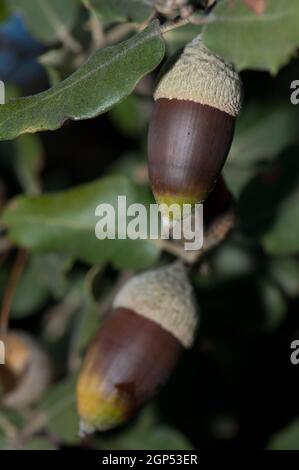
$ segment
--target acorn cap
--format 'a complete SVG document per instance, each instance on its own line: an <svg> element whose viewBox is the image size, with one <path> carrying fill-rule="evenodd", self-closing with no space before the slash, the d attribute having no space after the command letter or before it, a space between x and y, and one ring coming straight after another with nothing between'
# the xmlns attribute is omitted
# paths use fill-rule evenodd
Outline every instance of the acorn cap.
<svg viewBox="0 0 299 470"><path fill-rule="evenodd" d="M119 292L114 301L113 308L122 307L132 310L156 323L169 332L180 341L183 346L187 348L191 346L194 339L194 335L198 320L192 289L188 279L186 270L182 262L176 262L168 266L139 274L130 279Z"/></svg>
<svg viewBox="0 0 299 470"><path fill-rule="evenodd" d="M232 116L236 117L240 112L242 103L242 84L238 74L231 63L208 49L204 44L200 36L198 36L185 47L182 54L169 71L164 74L157 87L154 94L155 101L162 98L193 101L193 102L210 106L225 112Z"/></svg>

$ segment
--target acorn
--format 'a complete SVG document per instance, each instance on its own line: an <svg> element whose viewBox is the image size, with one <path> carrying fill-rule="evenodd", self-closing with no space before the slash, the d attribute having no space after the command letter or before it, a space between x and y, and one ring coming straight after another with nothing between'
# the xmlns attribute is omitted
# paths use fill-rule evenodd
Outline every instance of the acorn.
<svg viewBox="0 0 299 470"><path fill-rule="evenodd" d="M234 132L235 120L241 109L242 95L242 85L238 74L232 65L218 55L210 51L203 43L200 37L196 37L192 42L187 45L179 58L162 77L154 93L155 104L149 128L148 144L149 166L149 177L155 197L165 220L181 218L181 206L187 204L194 205L205 200L217 181L230 149ZM178 210L172 210L171 204L177 204Z"/></svg>
<svg viewBox="0 0 299 470"><path fill-rule="evenodd" d="M52 371L53 373L52 363L49 356L35 339L28 334L21 331L12 331L7 334L3 341L5 346L5 364L0 366L0 385L4 392L0 403L8 407L17 409L27 407L38 401L50 384L52 379Z"/></svg>
<svg viewBox="0 0 299 470"><path fill-rule="evenodd" d="M81 421L80 430L82 436L98 430L103 431L111 429L122 424L135 415L140 408L156 394L172 372L185 348L189 348L192 344L197 323L197 317L192 288L188 280L185 268L180 261L169 266L139 274L129 280L118 293L114 301L112 311L101 326L87 352L80 374L77 386L77 405Z"/></svg>

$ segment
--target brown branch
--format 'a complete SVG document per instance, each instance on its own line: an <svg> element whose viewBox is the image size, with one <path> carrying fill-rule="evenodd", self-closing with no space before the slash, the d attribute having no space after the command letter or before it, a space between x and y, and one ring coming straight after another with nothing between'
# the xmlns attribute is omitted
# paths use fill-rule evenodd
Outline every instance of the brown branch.
<svg viewBox="0 0 299 470"><path fill-rule="evenodd" d="M105 40L105 45L107 46L115 44L119 42L125 38L131 33L137 31L137 25L134 23L121 23L116 26L106 33Z"/></svg>
<svg viewBox="0 0 299 470"><path fill-rule="evenodd" d="M175 242L172 240L165 240L161 239L157 240L152 240L153 243L163 250L181 259L186 263L190 265L193 265L197 263L207 254L211 251L223 241L234 227L235 223L235 215L233 210L228 210L227 212L217 218L214 222L210 224L204 235L204 239L202 248L193 251L189 250L185 250L183 245L185 242L184 238L179 242Z"/></svg>
<svg viewBox="0 0 299 470"><path fill-rule="evenodd" d="M89 21L87 25L87 28L90 32L92 39L93 44L92 46L92 50L95 50L101 48L105 43L105 37L103 25L97 16L97 15L92 9L90 12L90 17Z"/></svg>
<svg viewBox="0 0 299 470"><path fill-rule="evenodd" d="M177 20L165 23L165 24L160 27L161 34L164 34L175 29L182 27L190 23L190 18L179 18Z"/></svg>
<svg viewBox="0 0 299 470"><path fill-rule="evenodd" d="M161 34L164 34L175 29L185 26L189 24L200 25L208 24L212 21L212 17L207 15L208 16L203 16L195 14L193 14L185 18L179 18L173 21L165 23L165 24L160 27Z"/></svg>

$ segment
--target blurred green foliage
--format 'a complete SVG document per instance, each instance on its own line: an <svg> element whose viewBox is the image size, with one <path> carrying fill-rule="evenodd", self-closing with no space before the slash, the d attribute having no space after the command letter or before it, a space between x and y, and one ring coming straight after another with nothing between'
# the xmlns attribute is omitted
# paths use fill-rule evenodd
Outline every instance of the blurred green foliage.
<svg viewBox="0 0 299 470"><path fill-rule="evenodd" d="M48 0L7 1L11 12L21 12L32 34L48 46L54 44L40 59L56 88L39 95L49 84L42 81L31 86L35 97L7 102L0 117L0 193L0 295L3 300L18 248L28 250L28 258L17 286L11 307L11 328L26 331L39 340L51 356L54 371L52 384L38 403L28 409L14 410L0 407L0 449L57 449L61 448L142 449L242 448L299 449L298 369L290 363L290 343L299 337L299 119L299 108L290 103L290 83L299 77L299 62L294 53L299 45L299 4L297 0L271 1L263 14L259 17L240 0L218 1L205 25L193 24L170 31L161 39L157 22L139 33L140 25L153 14L154 3L134 0L51 2L51 15ZM223 174L235 200L237 226L229 238L206 257L199 267L192 271L192 280L200 311L200 328L195 347L186 353L170 381L160 395L133 420L121 429L80 440L75 399L75 382L84 352L107 311L119 284L126 275L174 258L149 240L96 240L95 235L95 207L102 202L116 203L118 195L127 195L128 203L141 202L147 205L153 201L148 182L146 163L146 134L152 107L152 94L157 73L143 76L158 66L166 50L168 57L201 32L207 45L231 59L242 72L245 94L244 106L237 124L235 137ZM59 128L68 116L81 122L70 122L55 132L31 134L37 130ZM196 12L197 20L208 13L201 9ZM0 4L1 21L6 8L3 0ZM91 62L85 63L90 54L94 54ZM85 73L94 74L90 82ZM26 131L25 135L6 141Z"/></svg>

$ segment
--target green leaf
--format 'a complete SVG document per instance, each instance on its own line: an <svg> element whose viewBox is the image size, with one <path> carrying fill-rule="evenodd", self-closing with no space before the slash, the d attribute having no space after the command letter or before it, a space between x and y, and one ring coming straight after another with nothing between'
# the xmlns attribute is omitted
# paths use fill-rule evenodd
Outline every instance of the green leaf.
<svg viewBox="0 0 299 470"><path fill-rule="evenodd" d="M41 272L39 268L39 265L36 261L35 257L31 257L19 282L14 297L12 307L12 316L17 319L26 317L36 313L38 309L42 307L46 302L49 296L49 291L41 277Z"/></svg>
<svg viewBox="0 0 299 470"><path fill-rule="evenodd" d="M289 104L279 103L274 103L262 104L252 103L244 108L237 122L236 135L229 156L229 161L237 160L238 164L248 165L259 160L266 161L275 157L286 147L298 141L298 129L296 124L299 116L296 107Z"/></svg>
<svg viewBox="0 0 299 470"><path fill-rule="evenodd" d="M299 45L299 2L295 0L268 0L265 12L258 16L246 6L244 0L224 0L219 2L213 11L210 22L203 27L203 40L208 47L234 62L239 70L249 68L269 71L276 74L280 68L286 64L295 53Z"/></svg>
<svg viewBox="0 0 299 470"><path fill-rule="evenodd" d="M104 311L103 310L103 305L97 301L94 295L94 284L99 284L100 286L101 295L100 299L108 295L112 288L111 283L103 275L103 265L94 265L87 274L85 279L83 292L81 296L82 300L82 304L77 316L76 322L75 322L72 334L72 354L80 356L81 352L86 348L94 336L101 323Z"/></svg>
<svg viewBox="0 0 299 470"><path fill-rule="evenodd" d="M263 302L265 321L265 330L268 332L275 330L284 320L287 313L287 309L288 307L284 296L281 291L274 283L270 282L266 279L262 279L259 284L261 294L261 298Z"/></svg>
<svg viewBox="0 0 299 470"><path fill-rule="evenodd" d="M17 319L28 317L36 313L46 302L49 296L49 292L45 285L40 281L40 273L36 271L36 264L32 256L27 263L14 295L11 311L12 318ZM9 278L9 270L5 265L0 272L0 297L3 297Z"/></svg>
<svg viewBox="0 0 299 470"><path fill-rule="evenodd" d="M8 440L6 436L2 434L1 429L0 430L0 450L8 450L9 444L8 445Z"/></svg>
<svg viewBox="0 0 299 470"><path fill-rule="evenodd" d="M252 272L254 268L254 263L249 251L235 243L230 242L226 242L216 250L211 259L212 272L210 277L214 280L225 279L242 276ZM203 276L201 280L203 285L205 285L209 279L209 276Z"/></svg>
<svg viewBox="0 0 299 470"><path fill-rule="evenodd" d="M74 54L70 53L66 48L63 47L59 49L53 49L49 50L40 56L38 57L38 61L44 68L47 74L50 85L53 86L57 85L61 80L67 78L74 70Z"/></svg>
<svg viewBox="0 0 299 470"><path fill-rule="evenodd" d="M297 419L289 425L284 429L275 434L271 439L269 445L266 447L270 450L299 450L299 420Z"/></svg>
<svg viewBox="0 0 299 470"><path fill-rule="evenodd" d="M79 437L78 433L79 427L79 420L76 408L76 398L75 394L76 386L76 378L71 378L63 381L53 387L48 393L40 406L40 411L43 413L47 430L55 434L66 443L72 444L79 441Z"/></svg>
<svg viewBox="0 0 299 470"><path fill-rule="evenodd" d="M147 186L148 181L147 174L143 180L139 175L140 171L143 172L143 170L147 171L147 162L144 156L137 153L132 152L128 152L123 155L116 161L112 163L108 170L109 175L121 175L125 176L131 180L137 182L141 179L143 184L144 181Z"/></svg>
<svg viewBox="0 0 299 470"><path fill-rule="evenodd" d="M68 285L65 272L68 268L70 261L64 255L58 254L50 254L46 255L32 255L27 262L25 269L18 283L12 305L12 318L17 319L24 318L34 314L45 305L50 296L58 298L64 295ZM2 267L0 274L0 297L2 296L8 281L9 271Z"/></svg>
<svg viewBox="0 0 299 470"><path fill-rule="evenodd" d="M227 184L235 196L239 196L243 188L248 182L260 169L260 163L264 163L272 160L278 156L284 149L298 141L298 134L297 123L299 117L297 107L284 104L265 104L263 106L253 103L244 108L237 122L236 132L226 165L225 164L224 173Z"/></svg>
<svg viewBox="0 0 299 470"><path fill-rule="evenodd" d="M23 15L28 26L33 35L43 42L48 44L52 44L59 40L64 41L69 32L75 24L79 11L80 4L78 0L22 0L10 0L11 7L16 11L21 13Z"/></svg>
<svg viewBox="0 0 299 470"><path fill-rule="evenodd" d="M0 450L13 450L19 447L18 436L24 427L26 422L24 417L18 411L11 409L7 409L1 406L0 417Z"/></svg>
<svg viewBox="0 0 299 470"><path fill-rule="evenodd" d="M169 426L163 425L157 422L156 410L152 405L148 405L141 413L135 422L130 425L122 431L119 431L115 436L100 436L100 448L115 450L191 450L193 447L186 437L178 430Z"/></svg>
<svg viewBox="0 0 299 470"><path fill-rule="evenodd" d="M53 297L58 299L64 296L69 286L69 281L66 275L72 266L73 260L68 256L62 253L57 254L51 253L52 254L39 255L35 255L34 258L36 266L36 269L39 274L40 280L47 288Z"/></svg>
<svg viewBox="0 0 299 470"><path fill-rule="evenodd" d="M60 302L47 310L46 321L44 324L44 330L43 335L46 341L53 344L61 340L66 334L69 336L69 332L71 328L76 312L80 309L83 302L83 281L84 277L82 272L77 272L69 276L69 289Z"/></svg>
<svg viewBox="0 0 299 470"><path fill-rule="evenodd" d="M128 433L124 435L122 440L119 439L116 443L109 443L108 449L117 450L192 450L192 445L182 433L175 429L167 426L156 426L151 429L143 433L137 433L134 435Z"/></svg>
<svg viewBox="0 0 299 470"><path fill-rule="evenodd" d="M34 437L26 443L24 447L22 447L22 450L56 450L55 446L46 438L44 437Z"/></svg>
<svg viewBox="0 0 299 470"><path fill-rule="evenodd" d="M23 133L57 129L68 119L78 120L92 118L110 109L131 93L138 82L143 76L154 69L160 62L164 56L165 48L164 42L160 34L159 21L154 21L148 28L127 41L115 46L99 50L83 65L72 75L54 87L37 95L13 100L1 106L0 125L0 139L12 139Z"/></svg>
<svg viewBox="0 0 299 470"><path fill-rule="evenodd" d="M146 105L135 95L130 95L128 98L112 109L109 115L110 118L117 130L126 135L133 137L139 134L149 121L149 116L150 112Z"/></svg>
<svg viewBox="0 0 299 470"><path fill-rule="evenodd" d="M39 175L42 165L43 149L42 144L38 136L30 135L24 135L15 140L14 167L16 174L24 192L32 195L41 193L41 187L39 179Z"/></svg>
<svg viewBox="0 0 299 470"><path fill-rule="evenodd" d="M7 3L6 5L6 0L0 0L0 20L1 22L7 19L8 14Z"/></svg>
<svg viewBox="0 0 299 470"><path fill-rule="evenodd" d="M84 304L78 313L77 319L72 336L72 355L75 357L79 357L82 352L88 345L94 336L100 325L101 319L101 313L98 305L90 300L86 299Z"/></svg>
<svg viewBox="0 0 299 470"><path fill-rule="evenodd" d="M95 208L102 203L108 203L114 206L117 220L118 196L126 196L127 206L133 203L141 203L147 205L152 202L152 196L146 191L137 187L122 177L109 177L66 191L50 195L34 197L19 196L11 202L4 212L0 220L9 230L9 236L17 244L36 252L62 252L91 263L107 260L114 262L118 266L141 268L153 265L159 254L159 249L149 240L111 239L97 240L95 233L95 226L99 219L95 215Z"/></svg>
<svg viewBox="0 0 299 470"><path fill-rule="evenodd" d="M277 258L271 258L269 264L269 271L272 277L286 295L294 299L298 294L299 265L298 260L291 257L279 257Z"/></svg>
<svg viewBox="0 0 299 470"><path fill-rule="evenodd" d="M167 50L170 56L176 53L181 49L189 42L190 42L197 36L201 33L202 27L201 25L187 24L188 25L175 29L171 30L166 34Z"/></svg>
<svg viewBox="0 0 299 470"><path fill-rule="evenodd" d="M85 4L89 7L93 9L104 21L122 21L143 22L150 16L154 9L155 0L85 0Z"/></svg>
<svg viewBox="0 0 299 470"><path fill-rule="evenodd" d="M242 232L252 237L259 237L268 251L273 254L284 254L293 253L298 250L298 239L299 227L298 223L299 171L298 146L288 148L273 162L257 174L246 186L243 190L238 200L239 226Z"/></svg>
<svg viewBox="0 0 299 470"><path fill-rule="evenodd" d="M279 255L294 254L299 251L299 189L294 193L293 193L282 202L279 208L279 210L271 226L265 235L262 240L263 245L267 252L273 255Z"/></svg>

